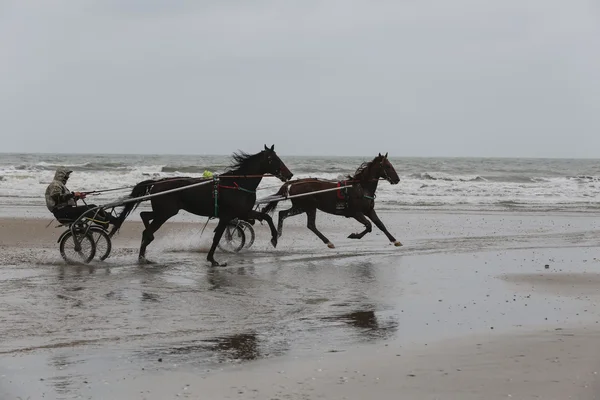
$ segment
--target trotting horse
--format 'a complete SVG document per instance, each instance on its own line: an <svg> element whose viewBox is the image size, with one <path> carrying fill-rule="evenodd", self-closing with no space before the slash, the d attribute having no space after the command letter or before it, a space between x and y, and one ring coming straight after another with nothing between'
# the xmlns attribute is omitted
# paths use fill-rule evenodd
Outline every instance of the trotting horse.
<svg viewBox="0 0 600 400"><path fill-rule="evenodd" d="M281 196L306 195L290 199L293 206L289 209L280 211L278 219L278 235L281 237L284 219L298 214L307 213L307 227L313 232L330 248L336 247L316 227L316 213L317 209L330 214L354 218L365 226L365 231L358 233L352 233L347 237L353 239L360 239L372 230L372 226L367 217L380 229L395 246L403 246L388 231L377 215L374 208L376 191L379 179L382 178L396 185L400 180L386 153L384 156L380 154L368 163L363 163L357 170L354 176L349 176L347 181L335 182L313 178L299 179L285 183L275 195ZM263 213L270 213L275 209L279 200L268 203L262 210ZM352 185L346 189L342 189L310 195L308 193Z"/></svg>
<svg viewBox="0 0 600 400"><path fill-rule="evenodd" d="M264 174L272 174L284 182L288 181L293 175L274 151L274 145L269 149L265 144L265 149L257 154L251 155L242 152L234 153L232 169L220 175L213 183L199 186L151 198L152 211L145 211L140 213L145 228L138 257L140 262L148 262L145 256L147 246L154 240L154 233L170 218L177 214L182 209L196 215L219 218L219 222L214 232L213 242L206 259L214 266L221 265L213 258L216 248L228 223L234 218L266 220L272 232L271 244L276 248L278 235L271 217L267 214L253 210L256 199L256 189L260 183ZM161 192L201 182L204 178L177 178L175 179L149 180L138 183L133 189L129 197L134 198ZM141 201L128 203L119 215L119 227L130 213L138 206Z"/></svg>

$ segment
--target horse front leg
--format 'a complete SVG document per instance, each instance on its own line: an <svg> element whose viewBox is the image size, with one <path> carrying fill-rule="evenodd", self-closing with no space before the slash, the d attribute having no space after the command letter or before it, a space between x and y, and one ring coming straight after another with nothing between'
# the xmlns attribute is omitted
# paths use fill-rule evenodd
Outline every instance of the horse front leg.
<svg viewBox="0 0 600 400"><path fill-rule="evenodd" d="M353 233L348 236L348 238L353 239L360 239L366 235L368 233L372 231L372 225L362 212L358 212L353 215L353 216L357 221L361 223L365 226L365 230L363 232L357 233Z"/></svg>
<svg viewBox="0 0 600 400"><path fill-rule="evenodd" d="M226 263L221 264L217 262L214 258L214 254L218 244L219 243L226 228L232 219L233 218L226 218L220 217L219 222L214 232L213 242L207 256L207 261L211 262L211 266L215 267L216 266L226 266Z"/></svg>
<svg viewBox="0 0 600 400"><path fill-rule="evenodd" d="M251 210L248 214L248 218L267 222L271 231L272 236L271 243L275 249L278 242L278 232L276 228L270 215L255 210Z"/></svg>
<svg viewBox="0 0 600 400"><path fill-rule="evenodd" d="M390 242L391 242L397 247L402 246L401 242L396 240L393 235L391 235L385 226L379 218L374 209L371 209L367 215L384 234L386 235Z"/></svg>

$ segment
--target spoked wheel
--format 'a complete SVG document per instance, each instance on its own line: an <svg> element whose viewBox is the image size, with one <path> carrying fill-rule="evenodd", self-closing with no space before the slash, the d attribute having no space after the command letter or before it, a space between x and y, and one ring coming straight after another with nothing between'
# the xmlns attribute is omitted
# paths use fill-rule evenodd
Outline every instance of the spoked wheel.
<svg viewBox="0 0 600 400"><path fill-rule="evenodd" d="M83 232L75 232L78 244L77 246L73 233L69 231L60 241L60 251L61 255L66 262L70 264L89 263L94 257L96 251L96 247L92 236L88 231L87 235Z"/></svg>
<svg viewBox="0 0 600 400"><path fill-rule="evenodd" d="M226 252L239 252L244 246L246 239L243 228L236 224L231 224L226 226L225 230L218 245L220 249Z"/></svg>
<svg viewBox="0 0 600 400"><path fill-rule="evenodd" d="M90 232L94 240L95 246L96 248L95 255L98 259L103 261L108 258L111 252L112 248L112 243L110 238L106 232L100 227L94 226L90 228Z"/></svg>
<svg viewBox="0 0 600 400"><path fill-rule="evenodd" d="M246 221L241 220L238 222L238 226L242 228L244 232L246 239L245 247L247 248L251 247L254 242L255 238L255 233L253 228L251 224Z"/></svg>

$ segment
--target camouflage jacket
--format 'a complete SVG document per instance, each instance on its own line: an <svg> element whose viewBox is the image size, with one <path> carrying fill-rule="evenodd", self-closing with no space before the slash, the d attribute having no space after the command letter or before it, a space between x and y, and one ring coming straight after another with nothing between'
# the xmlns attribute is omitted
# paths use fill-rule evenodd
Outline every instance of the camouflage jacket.
<svg viewBox="0 0 600 400"><path fill-rule="evenodd" d="M74 194L68 190L65 184L67 180L68 176L71 171L65 168L59 168L56 172L53 181L48 186L45 192L45 196L47 208L52 212L59 208L66 206L75 206Z"/></svg>

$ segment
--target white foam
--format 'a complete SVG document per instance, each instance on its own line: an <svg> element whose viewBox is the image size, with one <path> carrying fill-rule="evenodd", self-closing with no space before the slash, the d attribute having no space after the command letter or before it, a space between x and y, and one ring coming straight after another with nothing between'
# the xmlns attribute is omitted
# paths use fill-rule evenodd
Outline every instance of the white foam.
<svg viewBox="0 0 600 400"><path fill-rule="evenodd" d="M506 207L520 206L525 207L559 207L563 208L598 207L600 195L600 177L595 175L567 177L540 176L527 177L524 173L521 181L508 181L485 179L476 174L453 174L432 171L425 173L408 173L401 177L401 181L397 186L384 181L380 182L377 192L377 208L427 207L453 207L459 205L466 205L485 208L489 206ZM136 165L108 170L81 170L72 174L68 186L71 190L84 191L100 190L133 185L145 179L183 176L200 177L199 173L162 172L163 164ZM0 170L0 204L25 205L43 205L46 186L50 183L54 175L54 171L50 169L36 170L15 168L15 165L1 165ZM268 178L262 180L257 192L259 198L271 195L278 191L282 183L277 178ZM324 179L338 180L346 177L338 172L332 173L305 173L301 170L296 170L294 178L318 177ZM88 198L96 204L104 204L115 200L127 194L127 191ZM55 164L40 162L46 166Z"/></svg>

